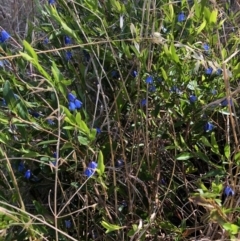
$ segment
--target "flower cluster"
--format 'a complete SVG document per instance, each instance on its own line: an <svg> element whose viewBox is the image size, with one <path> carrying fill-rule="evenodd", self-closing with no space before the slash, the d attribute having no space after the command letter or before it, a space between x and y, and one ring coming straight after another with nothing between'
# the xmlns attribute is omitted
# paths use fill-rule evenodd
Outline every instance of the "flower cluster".
<svg viewBox="0 0 240 241"><path fill-rule="evenodd" d="M69 103L68 107L70 111L75 111L73 110L80 109L82 106L82 102L79 100L77 98L74 94L70 93L68 93L67 98Z"/></svg>
<svg viewBox="0 0 240 241"><path fill-rule="evenodd" d="M94 174L97 167L97 163L95 161L91 161L88 165L88 166L84 173L88 178L92 176Z"/></svg>

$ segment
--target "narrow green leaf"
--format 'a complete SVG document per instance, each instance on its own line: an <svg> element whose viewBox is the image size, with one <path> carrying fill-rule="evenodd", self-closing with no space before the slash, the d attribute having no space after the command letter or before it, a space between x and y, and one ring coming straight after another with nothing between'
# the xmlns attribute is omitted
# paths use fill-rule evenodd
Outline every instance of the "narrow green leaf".
<svg viewBox="0 0 240 241"><path fill-rule="evenodd" d="M38 57L36 53L30 44L25 40L23 40L23 44L24 48L30 57L31 56L37 63L38 61Z"/></svg>
<svg viewBox="0 0 240 241"><path fill-rule="evenodd" d="M218 11L217 9L214 9L211 13L209 22L213 24L216 24L217 21Z"/></svg>
<svg viewBox="0 0 240 241"><path fill-rule="evenodd" d="M228 160L230 157L230 146L228 143L226 146L225 144L224 151L225 156Z"/></svg>
<svg viewBox="0 0 240 241"><path fill-rule="evenodd" d="M104 160L102 152L103 151L99 151L98 156L98 167L97 165L99 175L102 176L104 173L105 169Z"/></svg>
<svg viewBox="0 0 240 241"><path fill-rule="evenodd" d="M191 153L187 152L184 152L176 156L176 160L182 160L180 161L188 160L193 157L194 157Z"/></svg>
<svg viewBox="0 0 240 241"><path fill-rule="evenodd" d="M205 19L204 20L200 26L199 27L197 31L197 34L201 33L202 30L206 27L206 23L207 23Z"/></svg>
<svg viewBox="0 0 240 241"><path fill-rule="evenodd" d="M106 229L106 233L107 233L119 230L122 228L120 226L108 223L104 221L101 221L101 225Z"/></svg>

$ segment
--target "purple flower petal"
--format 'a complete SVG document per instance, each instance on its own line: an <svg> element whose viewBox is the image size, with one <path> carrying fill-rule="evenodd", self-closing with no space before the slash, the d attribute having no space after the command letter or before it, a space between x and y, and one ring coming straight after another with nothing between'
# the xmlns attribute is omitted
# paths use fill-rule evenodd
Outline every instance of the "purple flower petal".
<svg viewBox="0 0 240 241"><path fill-rule="evenodd" d="M0 38L0 42L2 42L2 43L9 39L11 36L4 30L2 30L1 33Z"/></svg>
<svg viewBox="0 0 240 241"><path fill-rule="evenodd" d="M97 163L95 161L91 161L88 165L88 168L90 168L94 170L97 168Z"/></svg>
<svg viewBox="0 0 240 241"><path fill-rule="evenodd" d="M152 76L148 76L145 81L147 84L153 84L153 77Z"/></svg>
<svg viewBox="0 0 240 241"><path fill-rule="evenodd" d="M73 102L69 102L69 104L68 108L70 111L74 111L76 108L75 104Z"/></svg>
<svg viewBox="0 0 240 241"><path fill-rule="evenodd" d="M31 171L28 169L25 173L24 177L27 179L29 179L31 176Z"/></svg>
<svg viewBox="0 0 240 241"><path fill-rule="evenodd" d="M82 106L82 102L80 100L76 99L74 102L74 103L76 107L76 109L80 109Z"/></svg>

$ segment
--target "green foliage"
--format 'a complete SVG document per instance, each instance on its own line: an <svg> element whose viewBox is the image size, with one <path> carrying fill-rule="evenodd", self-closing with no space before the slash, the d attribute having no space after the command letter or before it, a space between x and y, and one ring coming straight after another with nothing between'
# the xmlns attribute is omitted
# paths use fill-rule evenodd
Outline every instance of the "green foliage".
<svg viewBox="0 0 240 241"><path fill-rule="evenodd" d="M166 237L175 240L188 240L200 234L211 240L219 239L215 233L225 235L224 239L235 239L239 231L237 175L240 161L238 146L239 133L238 122L238 82L239 73L238 46L238 14L231 11L231 7L221 1L214 4L206 0L198 1L131 1L105 0L67 1L57 0L53 3L38 5L40 15L30 25L24 39L19 44L15 36L0 45L1 70L0 77L2 98L0 116L1 131L0 136L1 173L0 192L0 221L4 240L31 240L43 238L47 240L160 240ZM206 225L210 228L214 222L218 230L209 237Z"/></svg>

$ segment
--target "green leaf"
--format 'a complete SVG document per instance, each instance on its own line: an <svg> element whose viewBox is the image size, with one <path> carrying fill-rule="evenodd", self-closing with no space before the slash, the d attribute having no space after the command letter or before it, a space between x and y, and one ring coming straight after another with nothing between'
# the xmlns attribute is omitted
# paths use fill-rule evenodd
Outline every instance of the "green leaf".
<svg viewBox="0 0 240 241"><path fill-rule="evenodd" d="M104 221L101 221L101 224L106 230L107 228L106 233L107 233L119 230L123 227L121 227L117 225L111 224Z"/></svg>
<svg viewBox="0 0 240 241"><path fill-rule="evenodd" d="M82 136L78 136L78 139L79 143L86 146L89 145L89 141L87 137Z"/></svg>
<svg viewBox="0 0 240 241"><path fill-rule="evenodd" d="M98 166L97 167L99 175L102 176L104 173L105 169L104 160L103 156L102 151L99 151L98 156Z"/></svg>
<svg viewBox="0 0 240 241"><path fill-rule="evenodd" d="M204 145L208 147L212 147L212 146L208 140L205 136L202 136L200 140Z"/></svg>
<svg viewBox="0 0 240 241"><path fill-rule="evenodd" d="M197 31L197 35L198 34L205 28L206 24L207 23L205 19L204 19L202 23L199 27Z"/></svg>
<svg viewBox="0 0 240 241"><path fill-rule="evenodd" d="M228 143L226 146L225 144L224 151L225 156L228 160L230 157L230 146Z"/></svg>
<svg viewBox="0 0 240 241"><path fill-rule="evenodd" d="M215 134L213 131L211 134L211 142L212 148L211 149L214 153L219 154L221 153L219 153L219 149L218 145L216 141Z"/></svg>
<svg viewBox="0 0 240 241"><path fill-rule="evenodd" d="M184 152L176 156L176 160L182 160L180 161L188 160L193 157L194 157L191 153L187 152Z"/></svg>
<svg viewBox="0 0 240 241"><path fill-rule="evenodd" d="M215 9L211 12L210 19L209 20L210 24L213 23L211 24L216 24L217 21L218 11L219 10Z"/></svg>
<svg viewBox="0 0 240 241"><path fill-rule="evenodd" d="M229 232L233 235L239 234L238 233L239 231L239 227L237 225L230 223L224 223L223 226L224 229Z"/></svg>
<svg viewBox="0 0 240 241"><path fill-rule="evenodd" d="M36 53L29 43L25 40L23 40L24 51L25 49L29 56L31 56L37 63L38 61L38 57Z"/></svg>
<svg viewBox="0 0 240 241"><path fill-rule="evenodd" d="M173 42L172 41L169 51L173 60L177 63L179 63L179 58L177 54L176 55L176 50Z"/></svg>

